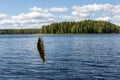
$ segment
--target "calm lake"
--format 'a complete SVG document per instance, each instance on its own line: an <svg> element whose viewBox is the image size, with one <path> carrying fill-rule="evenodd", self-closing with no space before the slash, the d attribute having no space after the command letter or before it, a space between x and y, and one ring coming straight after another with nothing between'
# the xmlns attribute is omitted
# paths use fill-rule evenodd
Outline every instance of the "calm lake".
<svg viewBox="0 0 120 80"><path fill-rule="evenodd" d="M0 35L0 80L119 80L120 78L120 35L118 34L80 34L78 35ZM47 62L44 64L42 64L42 61L39 55L37 48L37 44L38 37L42 38L44 42L45 50Z"/></svg>

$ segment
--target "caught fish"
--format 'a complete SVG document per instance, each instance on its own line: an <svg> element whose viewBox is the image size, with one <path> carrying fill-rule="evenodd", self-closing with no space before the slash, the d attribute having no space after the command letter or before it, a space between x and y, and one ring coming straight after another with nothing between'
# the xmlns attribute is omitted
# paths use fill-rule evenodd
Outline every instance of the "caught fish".
<svg viewBox="0 0 120 80"><path fill-rule="evenodd" d="M39 36L37 45L38 51L39 53L43 63L45 63L46 59L45 58L44 45L43 41Z"/></svg>

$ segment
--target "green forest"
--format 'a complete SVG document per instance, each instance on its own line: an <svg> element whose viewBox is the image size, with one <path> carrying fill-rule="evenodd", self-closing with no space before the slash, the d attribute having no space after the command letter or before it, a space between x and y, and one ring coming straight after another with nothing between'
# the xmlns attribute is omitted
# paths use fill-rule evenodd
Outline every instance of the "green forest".
<svg viewBox="0 0 120 80"><path fill-rule="evenodd" d="M0 29L0 34L40 34L40 29Z"/></svg>
<svg viewBox="0 0 120 80"><path fill-rule="evenodd" d="M75 22L67 22L53 23L49 25L45 25L42 27L40 32L44 34L80 34L95 33L120 33L120 26L118 26L109 22L105 21L101 21L89 20L83 20L85 21Z"/></svg>
<svg viewBox="0 0 120 80"><path fill-rule="evenodd" d="M45 25L41 27L43 28L37 29L2 29L0 30L0 34L80 34L95 33L100 33L98 34L103 33L120 33L120 26L114 24L106 21L102 21L90 20L83 20L85 21L73 22L65 22L67 21L63 22L53 23L49 25Z"/></svg>

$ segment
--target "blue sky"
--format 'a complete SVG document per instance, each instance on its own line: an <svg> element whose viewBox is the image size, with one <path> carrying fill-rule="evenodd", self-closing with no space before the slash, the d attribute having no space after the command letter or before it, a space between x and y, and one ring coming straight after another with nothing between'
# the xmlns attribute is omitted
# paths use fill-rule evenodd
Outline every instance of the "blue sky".
<svg viewBox="0 0 120 80"><path fill-rule="evenodd" d="M79 21L87 19L102 20L109 21L118 25L120 25L120 5L120 0L0 0L0 29L4 29L11 28L9 29L18 28L39 28L43 25L49 24L54 22L69 21Z"/></svg>
<svg viewBox="0 0 120 80"><path fill-rule="evenodd" d="M70 8L75 5L80 6L90 4L96 3L97 4L103 4L107 3L115 5L119 5L120 4L120 0L1 0L0 3L0 12L5 13L12 15L15 14L19 14L21 12L27 12L27 10L31 7L35 6L43 8L56 7L66 7Z"/></svg>

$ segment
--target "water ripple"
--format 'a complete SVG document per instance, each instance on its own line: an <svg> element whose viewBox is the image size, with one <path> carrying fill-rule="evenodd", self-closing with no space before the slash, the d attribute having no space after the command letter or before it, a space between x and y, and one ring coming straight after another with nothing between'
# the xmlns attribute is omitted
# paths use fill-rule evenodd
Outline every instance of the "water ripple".
<svg viewBox="0 0 120 80"><path fill-rule="evenodd" d="M0 80L119 80L120 78L120 50L120 39L119 35L111 34L110 35L106 34L97 35L93 34L89 35L81 34L83 35L4 35L0 36L0 63L1 61L0 69ZM43 38L45 47L46 57L47 61L46 64L42 64L41 61L36 45L37 44L37 40L39 36Z"/></svg>

